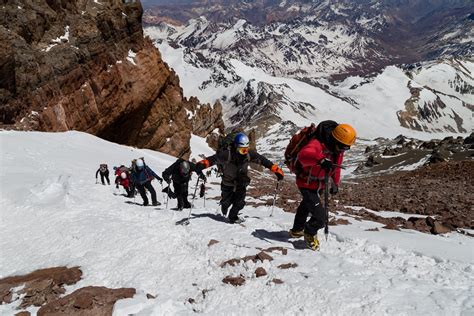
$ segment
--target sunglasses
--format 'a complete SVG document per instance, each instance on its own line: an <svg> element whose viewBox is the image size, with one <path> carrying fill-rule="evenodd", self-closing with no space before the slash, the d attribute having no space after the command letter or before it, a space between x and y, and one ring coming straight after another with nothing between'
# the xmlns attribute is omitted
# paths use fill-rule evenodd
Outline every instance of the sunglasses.
<svg viewBox="0 0 474 316"><path fill-rule="evenodd" d="M339 143L336 146L336 147L338 150L339 151L343 151L350 150L351 147L347 145Z"/></svg>
<svg viewBox="0 0 474 316"><path fill-rule="evenodd" d="M239 147L238 149L237 147L237 151L242 155L244 155L248 154L249 150L249 148L247 147Z"/></svg>

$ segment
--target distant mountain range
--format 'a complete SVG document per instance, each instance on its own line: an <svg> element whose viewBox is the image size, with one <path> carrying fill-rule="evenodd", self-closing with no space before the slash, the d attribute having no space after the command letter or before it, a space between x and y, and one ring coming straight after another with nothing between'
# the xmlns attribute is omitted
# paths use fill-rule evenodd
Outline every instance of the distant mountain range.
<svg viewBox="0 0 474 316"><path fill-rule="evenodd" d="M370 120L374 125L363 129L363 135L370 136L399 134L405 131L465 133L473 130L474 89L473 71L474 7L471 1L406 0L402 1L270 1L215 1L189 1L185 4L161 5L145 11L146 33L156 40L165 60L179 75L186 95L195 95L207 102L219 100L224 106L227 127L239 124L255 127L264 135L275 124L290 121L298 126L331 117L361 125Z"/></svg>

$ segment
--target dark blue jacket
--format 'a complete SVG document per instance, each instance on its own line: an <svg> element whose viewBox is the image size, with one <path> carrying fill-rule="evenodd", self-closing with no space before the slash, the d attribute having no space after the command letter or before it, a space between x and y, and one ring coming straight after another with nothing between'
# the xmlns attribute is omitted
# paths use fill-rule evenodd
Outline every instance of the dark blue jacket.
<svg viewBox="0 0 474 316"><path fill-rule="evenodd" d="M146 165L145 165L143 169L139 169L135 167L132 171L132 178L134 183L137 184L142 185L147 182L153 180L153 178L155 178L160 181L162 181L162 178L156 174L153 170Z"/></svg>

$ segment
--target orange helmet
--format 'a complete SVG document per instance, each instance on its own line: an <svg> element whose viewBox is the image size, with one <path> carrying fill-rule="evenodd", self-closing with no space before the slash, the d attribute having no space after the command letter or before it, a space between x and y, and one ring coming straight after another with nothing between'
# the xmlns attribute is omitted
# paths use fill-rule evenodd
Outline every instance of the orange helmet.
<svg viewBox="0 0 474 316"><path fill-rule="evenodd" d="M332 132L332 136L339 142L343 144L348 146L352 146L355 142L356 138L356 133L353 127L347 124L339 124Z"/></svg>

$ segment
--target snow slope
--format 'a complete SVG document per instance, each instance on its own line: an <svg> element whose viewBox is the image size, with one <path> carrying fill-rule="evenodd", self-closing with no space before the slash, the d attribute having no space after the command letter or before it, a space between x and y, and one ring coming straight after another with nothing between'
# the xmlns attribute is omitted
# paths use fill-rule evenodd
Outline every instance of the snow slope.
<svg viewBox="0 0 474 316"><path fill-rule="evenodd" d="M226 224L219 215L217 201L208 198L219 195L218 179L210 179L206 207L202 199L196 200L189 226L175 225L188 213L131 204L112 187L95 184L94 175L100 163L106 162L110 166L129 163L131 159L143 156L150 167L160 173L176 159L157 152L122 146L79 132L56 133L16 132L1 131L0 136L1 163L0 180L1 189L0 204L0 278L29 272L36 269L60 265L81 266L84 273L82 281L66 289L69 293L80 287L91 285L114 287L135 287L138 293L134 298L120 301L115 306L114 315L187 315L196 311L206 315L348 315L388 314L469 315L474 314L474 239L453 233L443 236L434 236L411 231L392 231L379 228L380 232L365 231L381 224L350 220L352 225L331 227L328 241L323 241L320 253L302 249L301 240L288 239L286 232L292 225L293 215L276 209L272 218L269 208L246 206L242 213L247 217L244 226ZM259 253L257 247L266 248L279 245L288 249L288 255L272 252L274 260L256 263L251 262L221 268L220 264L229 259ZM211 152L202 139L192 136L193 156ZM237 276L241 274L247 279L241 288L225 284L221 280L228 275ZM0 314L14 314L14 305L0 305ZM264 267L268 275L257 279L254 273L257 266ZM285 263L298 263L297 267L285 271L276 267ZM218 244L208 247L209 239L219 240ZM270 282L275 278L283 280L283 285ZM157 295L156 299L146 299L146 293ZM195 304L189 303L188 298L194 298ZM154 180L155 189L160 185ZM159 192L159 201L164 202Z"/></svg>

